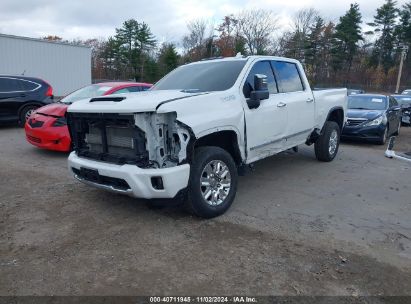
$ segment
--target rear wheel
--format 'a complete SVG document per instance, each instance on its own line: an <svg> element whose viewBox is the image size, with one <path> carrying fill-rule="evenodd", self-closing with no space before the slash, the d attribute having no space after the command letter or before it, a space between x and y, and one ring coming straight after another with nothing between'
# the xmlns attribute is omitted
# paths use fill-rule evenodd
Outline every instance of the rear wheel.
<svg viewBox="0 0 411 304"><path fill-rule="evenodd" d="M19 122L20 126L23 128L26 122L33 113L38 107L39 106L30 105L32 106L27 106L22 109L20 113Z"/></svg>
<svg viewBox="0 0 411 304"><path fill-rule="evenodd" d="M323 132L322 133L315 143L315 153L317 160L325 162L329 162L333 160L337 154L339 148L340 140L340 130L339 126L336 122L332 121L327 121L324 126Z"/></svg>
<svg viewBox="0 0 411 304"><path fill-rule="evenodd" d="M186 204L189 211L200 217L207 218L212 218L223 214L231 205L234 200L236 194L238 178L238 172L234 161L230 154L223 149L218 147L201 147L196 149L194 159L191 168L188 192L188 198Z"/></svg>

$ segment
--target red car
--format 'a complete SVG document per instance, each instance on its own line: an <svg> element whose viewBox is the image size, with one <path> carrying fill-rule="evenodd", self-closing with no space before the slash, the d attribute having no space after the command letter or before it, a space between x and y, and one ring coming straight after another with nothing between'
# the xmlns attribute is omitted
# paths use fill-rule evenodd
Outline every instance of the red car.
<svg viewBox="0 0 411 304"><path fill-rule="evenodd" d="M80 89L68 95L58 102L39 108L30 116L25 125L26 138L29 143L43 149L68 152L71 148L71 140L66 121L65 116L68 106L74 102L83 99L114 94L119 94L137 92L148 90L153 85L145 83L121 82L105 82L91 85Z"/></svg>

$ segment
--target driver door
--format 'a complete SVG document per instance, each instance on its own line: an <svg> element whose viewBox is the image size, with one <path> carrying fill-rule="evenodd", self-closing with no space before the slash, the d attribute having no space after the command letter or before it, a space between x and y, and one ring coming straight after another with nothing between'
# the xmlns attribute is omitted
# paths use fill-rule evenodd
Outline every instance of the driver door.
<svg viewBox="0 0 411 304"><path fill-rule="evenodd" d="M247 154L247 163L253 162L267 156L275 154L283 150L284 147L285 133L287 126L287 108L285 103L283 94L278 94L278 88L270 62L271 61L259 61L254 64L249 72L243 87L243 92L245 100L244 105L246 124ZM250 93L254 90L254 74L262 74L267 76L268 88L271 96L266 100L262 100L260 106L256 109L250 109L247 104L246 100L250 97Z"/></svg>

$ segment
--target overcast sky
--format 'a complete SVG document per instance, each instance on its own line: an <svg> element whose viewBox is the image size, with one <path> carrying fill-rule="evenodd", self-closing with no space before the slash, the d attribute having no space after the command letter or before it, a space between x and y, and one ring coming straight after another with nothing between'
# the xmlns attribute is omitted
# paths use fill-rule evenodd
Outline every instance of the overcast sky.
<svg viewBox="0 0 411 304"><path fill-rule="evenodd" d="M125 0L117 1L95 0L0 0L0 33L32 37L36 38L48 35L56 35L67 39L82 38L107 37L114 34L114 29L120 26L124 20L132 18L146 22L159 41L179 42L186 30L186 24L191 20L201 18L210 19L217 24L224 15L235 13L245 9L252 9L259 8L272 10L281 17L281 22L285 27L293 14L300 9L312 7L318 10L324 18L333 21L338 21L338 17L345 13L352 1L347 0L202 0L185 1L181 0L159 0L149 1ZM375 14L377 8L383 4L385 0L358 0L364 20L370 21ZM397 0L399 6L407 2L406 0Z"/></svg>

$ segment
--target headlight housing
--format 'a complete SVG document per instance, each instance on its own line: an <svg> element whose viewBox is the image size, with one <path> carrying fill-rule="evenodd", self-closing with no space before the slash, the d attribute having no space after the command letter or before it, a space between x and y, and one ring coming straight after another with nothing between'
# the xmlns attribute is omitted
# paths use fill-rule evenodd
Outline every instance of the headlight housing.
<svg viewBox="0 0 411 304"><path fill-rule="evenodd" d="M55 127L59 127L66 126L67 124L66 118L64 117L60 117L56 119L52 126Z"/></svg>
<svg viewBox="0 0 411 304"><path fill-rule="evenodd" d="M382 124L386 124L386 117L383 115L375 119L366 123L365 126L377 126Z"/></svg>

